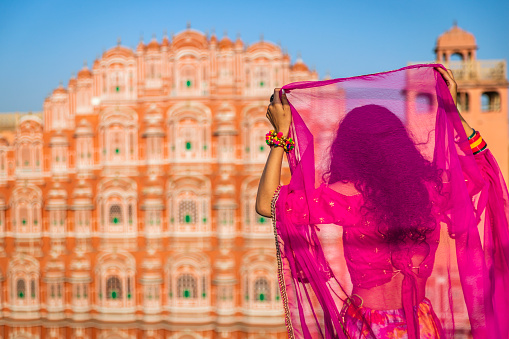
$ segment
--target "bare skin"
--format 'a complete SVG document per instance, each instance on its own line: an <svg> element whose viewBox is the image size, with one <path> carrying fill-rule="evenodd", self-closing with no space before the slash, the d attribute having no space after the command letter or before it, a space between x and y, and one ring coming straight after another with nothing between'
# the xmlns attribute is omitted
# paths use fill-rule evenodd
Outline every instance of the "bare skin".
<svg viewBox="0 0 509 339"><path fill-rule="evenodd" d="M276 147L271 149L263 172L259 184L256 205L256 210L259 214L267 217L271 217L271 202L274 193L280 183L282 162L284 152L281 147ZM403 278L403 274L397 273L389 283L369 289L354 288L352 292L361 298L364 306L374 309L397 309L402 307L401 298L401 289ZM291 123L291 113L289 105L285 95L282 96L282 100L279 99L279 94L280 88L274 89L274 99L268 107L267 112L267 117L276 132L282 132L285 138L288 134ZM441 74L447 85L453 100L457 105L457 85L451 71L436 67L436 70ZM353 186L349 184L338 183L330 185L330 188L347 195L352 195L360 193ZM425 287L427 279L417 278L417 300L422 300L425 296ZM465 131L466 135L471 135L473 130L460 114L460 118ZM412 260L414 267L418 267L424 258L424 255L413 255ZM361 301L354 298L354 302L359 302Z"/></svg>

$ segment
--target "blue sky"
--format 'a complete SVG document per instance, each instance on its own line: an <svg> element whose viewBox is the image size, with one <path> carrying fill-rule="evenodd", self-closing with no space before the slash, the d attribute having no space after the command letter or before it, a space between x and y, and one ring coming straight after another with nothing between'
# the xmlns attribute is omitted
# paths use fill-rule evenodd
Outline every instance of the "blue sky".
<svg viewBox="0 0 509 339"><path fill-rule="evenodd" d="M188 21L194 29L209 33L214 30L220 39L226 32L233 40L239 33L246 44L259 40L262 33L265 40L281 44L295 60L299 54L308 65L317 69L321 78L328 72L333 77L344 77L377 72L403 67L410 61L433 60L436 38L451 27L454 21L462 28L474 34L477 40L479 59L509 59L509 1L483 0L426 1L338 1L264 1L116 1L68 1L50 0L42 1L0 0L0 112L41 110L44 98L62 81L65 86L71 75L80 70L85 59L89 65L105 50L115 46L119 36L123 45L135 47L142 35L146 43L155 35L159 41L166 30L170 34L185 29Z"/></svg>

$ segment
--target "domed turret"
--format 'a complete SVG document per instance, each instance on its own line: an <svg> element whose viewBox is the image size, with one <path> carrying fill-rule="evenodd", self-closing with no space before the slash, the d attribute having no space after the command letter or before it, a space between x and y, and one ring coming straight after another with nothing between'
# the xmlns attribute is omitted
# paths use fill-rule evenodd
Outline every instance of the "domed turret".
<svg viewBox="0 0 509 339"><path fill-rule="evenodd" d="M476 41L474 35L460 28L455 24L452 28L438 37L435 49L437 60L444 62L449 62L451 55L459 55L463 61L471 60L475 60L475 52L477 49Z"/></svg>

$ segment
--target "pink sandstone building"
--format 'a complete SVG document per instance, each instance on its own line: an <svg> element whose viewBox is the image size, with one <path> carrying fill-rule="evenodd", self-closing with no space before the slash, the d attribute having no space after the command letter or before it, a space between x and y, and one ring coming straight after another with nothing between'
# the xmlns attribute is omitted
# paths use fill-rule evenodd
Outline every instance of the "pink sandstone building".
<svg viewBox="0 0 509 339"><path fill-rule="evenodd" d="M188 29L174 36L139 44L135 51L119 45L107 51L88 68L84 66L65 88L61 85L46 99L41 114L0 115L0 268L1 338L18 339L53 338L97 339L216 339L223 338L244 339L286 338L283 307L279 292L274 234L270 221L256 214L254 207L257 185L267 154L264 136L270 127L264 115L273 88L294 81L319 79L300 59L291 65L290 57L274 44L262 41L247 46L239 39L208 37L197 31ZM475 56L476 44L472 35L455 27L437 40L437 59L454 69L460 88L460 107L466 118L482 131L506 174L508 158L506 65L504 61L478 61ZM445 296L445 281L438 279L429 282L429 296L439 313ZM459 330L467 337L466 311ZM462 61L449 61L452 54L461 54Z"/></svg>

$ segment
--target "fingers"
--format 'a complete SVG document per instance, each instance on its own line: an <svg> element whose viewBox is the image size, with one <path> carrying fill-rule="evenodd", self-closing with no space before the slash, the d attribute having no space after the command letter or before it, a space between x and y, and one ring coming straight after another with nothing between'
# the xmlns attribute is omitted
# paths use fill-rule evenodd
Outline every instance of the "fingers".
<svg viewBox="0 0 509 339"><path fill-rule="evenodd" d="M274 97L272 103L273 104L277 104L279 103L280 105L281 101L279 95L280 88L275 88L274 91L274 95L273 93Z"/></svg>
<svg viewBox="0 0 509 339"><path fill-rule="evenodd" d="M284 92L285 91L283 91L281 99L283 106L285 106L289 105L286 95Z"/></svg>

